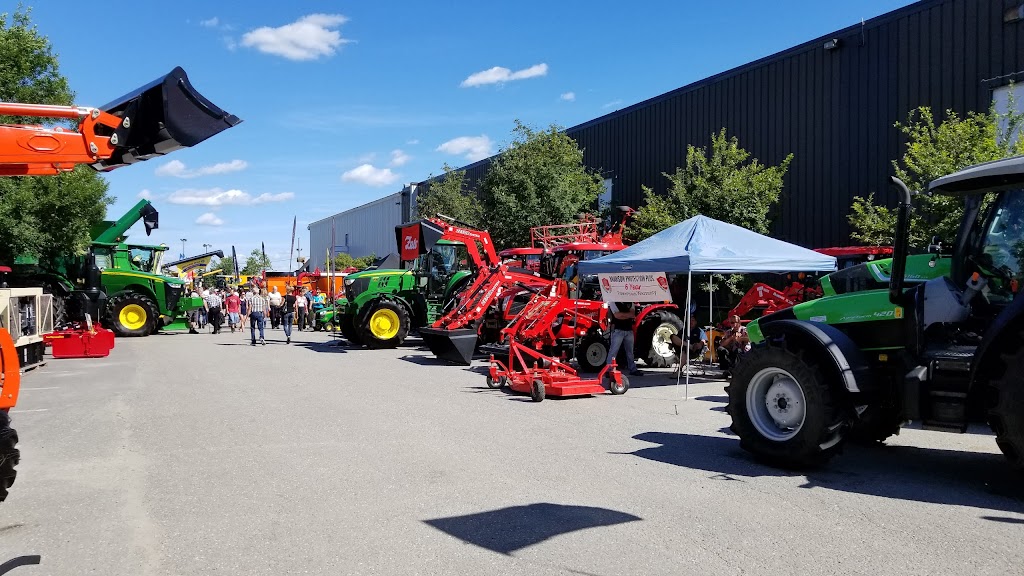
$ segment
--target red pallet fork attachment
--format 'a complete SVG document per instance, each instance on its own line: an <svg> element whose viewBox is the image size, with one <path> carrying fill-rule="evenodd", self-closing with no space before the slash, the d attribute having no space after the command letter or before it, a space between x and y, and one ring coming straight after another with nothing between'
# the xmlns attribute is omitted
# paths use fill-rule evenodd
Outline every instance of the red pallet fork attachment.
<svg viewBox="0 0 1024 576"><path fill-rule="evenodd" d="M55 359L78 358L90 358L107 357L115 345L114 332L95 325L92 331L85 329L70 329L53 332L43 336L44 340L51 348L51 354Z"/></svg>
<svg viewBox="0 0 1024 576"><path fill-rule="evenodd" d="M16 405L20 389L20 363L18 353L13 339L6 329L0 328L0 379L0 411L7 411Z"/></svg>

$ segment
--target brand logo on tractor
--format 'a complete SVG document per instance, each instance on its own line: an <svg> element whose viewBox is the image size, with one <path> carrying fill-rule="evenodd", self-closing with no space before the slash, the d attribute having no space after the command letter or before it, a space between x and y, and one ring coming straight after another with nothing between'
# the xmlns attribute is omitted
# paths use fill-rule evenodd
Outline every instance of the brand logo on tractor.
<svg viewBox="0 0 1024 576"><path fill-rule="evenodd" d="M601 281L602 285L606 291L610 291L612 289L611 284L608 278L602 278Z"/></svg>
<svg viewBox="0 0 1024 576"><path fill-rule="evenodd" d="M405 237L404 246L404 250L418 250L418 239L410 235Z"/></svg>

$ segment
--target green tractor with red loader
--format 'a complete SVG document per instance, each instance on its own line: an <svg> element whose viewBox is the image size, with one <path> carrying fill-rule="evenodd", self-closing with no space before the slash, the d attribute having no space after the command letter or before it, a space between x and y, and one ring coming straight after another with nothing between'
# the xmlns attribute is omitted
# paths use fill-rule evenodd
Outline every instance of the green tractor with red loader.
<svg viewBox="0 0 1024 576"><path fill-rule="evenodd" d="M732 430L739 436L741 446L759 459L776 466L798 468L821 464L840 451L846 439L879 442L898 432L903 424L915 420L928 429L963 433L972 421L987 421L996 435L996 442L1014 468L1024 469L1024 297L1017 297L1024 272L1024 156L974 166L932 181L926 193L962 196L964 200L964 218L950 258L926 253L908 258L911 193L901 181L893 177L900 199L893 259L866 264L829 275L822 284L826 296L763 317L747 325L754 348L735 365L728 391Z"/></svg>

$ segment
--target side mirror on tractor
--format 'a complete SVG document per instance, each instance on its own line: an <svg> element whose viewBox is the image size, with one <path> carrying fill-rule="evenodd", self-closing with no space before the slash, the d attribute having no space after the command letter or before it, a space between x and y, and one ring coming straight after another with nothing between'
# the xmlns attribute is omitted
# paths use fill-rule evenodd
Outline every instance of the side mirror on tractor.
<svg viewBox="0 0 1024 576"><path fill-rule="evenodd" d="M121 123L110 138L117 151L108 159L101 160L91 165L96 171L108 171L118 167L158 157L182 148L193 146L241 122L239 118L219 108L196 91L181 67L176 67L168 74L99 108L121 119Z"/></svg>

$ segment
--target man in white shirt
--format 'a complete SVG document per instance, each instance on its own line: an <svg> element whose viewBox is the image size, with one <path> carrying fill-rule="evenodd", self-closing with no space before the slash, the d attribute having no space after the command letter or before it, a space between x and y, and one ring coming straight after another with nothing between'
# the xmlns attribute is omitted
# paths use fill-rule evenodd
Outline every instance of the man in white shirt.
<svg viewBox="0 0 1024 576"><path fill-rule="evenodd" d="M282 312L283 298L275 285L269 295L271 327L275 329L278 328L281 322Z"/></svg>

